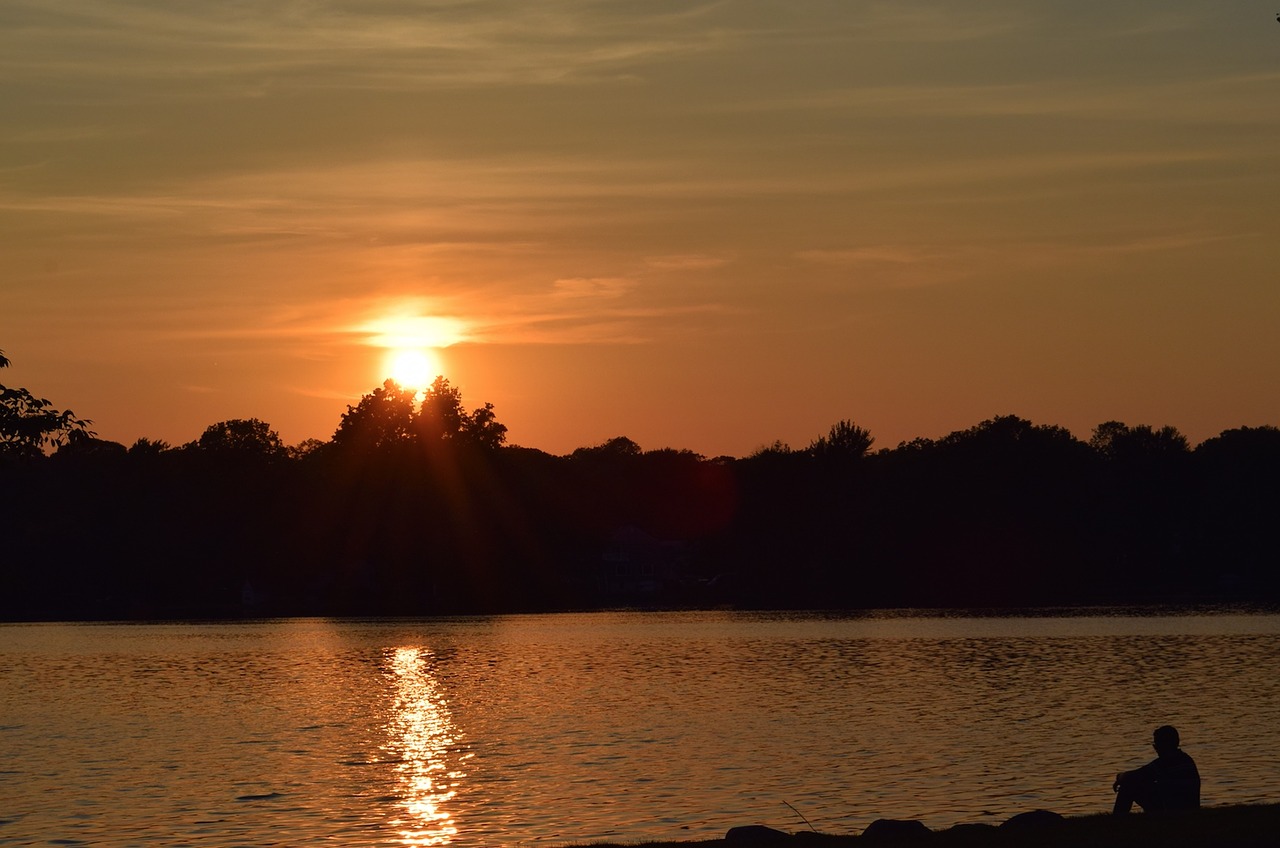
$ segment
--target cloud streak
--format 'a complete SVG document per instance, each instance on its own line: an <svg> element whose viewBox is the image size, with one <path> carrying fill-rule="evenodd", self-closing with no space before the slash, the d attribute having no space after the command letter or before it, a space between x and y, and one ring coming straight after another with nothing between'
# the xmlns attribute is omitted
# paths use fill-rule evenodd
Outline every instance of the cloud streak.
<svg viewBox="0 0 1280 848"><path fill-rule="evenodd" d="M236 92L251 95L273 89L412 89L433 86L583 82L624 73L630 68L677 54L715 49L719 34L696 24L715 10L715 4L695 4L640 16L612 14L603 4L549 0L538 4L509 2L394 3L324 2L301 5L175 4L160 2L70 2L57 5L13 0L0 17L9 37L0 37L0 69L17 68L53 79L82 79L91 73L118 81L151 83L153 92L168 90L177 95L176 84L200 80L205 94Z"/></svg>

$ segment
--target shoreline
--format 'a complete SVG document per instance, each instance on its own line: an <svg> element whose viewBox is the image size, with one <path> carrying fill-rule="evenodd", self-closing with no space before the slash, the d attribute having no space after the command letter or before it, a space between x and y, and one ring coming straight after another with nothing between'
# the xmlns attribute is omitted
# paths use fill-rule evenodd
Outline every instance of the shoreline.
<svg viewBox="0 0 1280 848"><path fill-rule="evenodd" d="M579 848L756 848L816 846L822 848L883 845L952 848L1128 848L1151 845L1163 848L1272 848L1280 843L1280 803L1204 807L1186 812L1138 813L1118 817L1108 813L1059 818L1050 813L1043 819L1024 820L1023 824L961 824L939 831L921 830L917 833L867 832L857 835L828 834L809 831L789 833L767 829L744 828L735 836L711 840L665 841L633 843L573 843Z"/></svg>

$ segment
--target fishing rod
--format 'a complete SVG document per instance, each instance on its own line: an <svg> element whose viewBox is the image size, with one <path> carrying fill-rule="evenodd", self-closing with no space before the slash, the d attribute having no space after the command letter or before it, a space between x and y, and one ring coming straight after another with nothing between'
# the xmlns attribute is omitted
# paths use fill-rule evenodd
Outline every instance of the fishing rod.
<svg viewBox="0 0 1280 848"><path fill-rule="evenodd" d="M782 802L791 809L809 828L812 832L817 833L816 829L792 804L785 800Z"/></svg>

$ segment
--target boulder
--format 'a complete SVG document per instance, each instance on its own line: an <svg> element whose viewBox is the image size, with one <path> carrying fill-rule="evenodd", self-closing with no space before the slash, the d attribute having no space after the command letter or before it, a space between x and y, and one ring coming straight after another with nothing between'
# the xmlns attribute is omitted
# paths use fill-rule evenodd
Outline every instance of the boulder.
<svg viewBox="0 0 1280 848"><path fill-rule="evenodd" d="M1052 811L1040 809L1015 815L1001 824L999 828L1017 830L1040 829L1057 825L1065 820L1062 815Z"/></svg>
<svg viewBox="0 0 1280 848"><path fill-rule="evenodd" d="M863 831L862 838L875 841L884 841L917 838L933 833L923 822L915 820L876 819Z"/></svg>
<svg viewBox="0 0 1280 848"><path fill-rule="evenodd" d="M782 840L790 839L790 834L762 825L747 825L730 828L725 836L725 841L746 844L773 843Z"/></svg>

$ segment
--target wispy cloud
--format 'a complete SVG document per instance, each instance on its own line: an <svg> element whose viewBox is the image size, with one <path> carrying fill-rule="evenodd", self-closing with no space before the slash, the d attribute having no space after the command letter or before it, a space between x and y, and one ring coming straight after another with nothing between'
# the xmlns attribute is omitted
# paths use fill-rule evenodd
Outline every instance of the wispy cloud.
<svg viewBox="0 0 1280 848"><path fill-rule="evenodd" d="M519 290L476 297L431 298L407 293L308 299L300 302L243 295L234 299L223 293L215 302L196 306L188 304L138 303L131 323L135 339L174 343L222 342L290 351L294 356L326 360L353 344L387 347L447 346L458 344L636 344L696 329L731 312L717 303L665 303L656 298L637 299L637 281L625 278L577 278L555 280L540 290Z"/></svg>
<svg viewBox="0 0 1280 848"><path fill-rule="evenodd" d="M705 254L674 254L668 255L646 257L644 261L648 267L662 271L693 271L717 268L724 266L732 262L732 258L726 256Z"/></svg>
<svg viewBox="0 0 1280 848"><path fill-rule="evenodd" d="M591 299L615 299L621 297L635 286L635 282L628 279L616 277L612 278L569 278L556 280L553 284L552 298Z"/></svg>
<svg viewBox="0 0 1280 848"><path fill-rule="evenodd" d="M981 269L992 269L1013 259L1021 249L1019 244L1003 245L953 241L934 243L904 243L861 245L843 248L829 247L796 251L794 257L800 264L800 275L811 274L831 281L843 290L876 290L933 287L948 285L971 277Z"/></svg>
<svg viewBox="0 0 1280 848"><path fill-rule="evenodd" d="M196 78L213 85L203 93L218 92L218 80L247 94L273 89L340 88L420 89L424 85L473 85L509 82L544 84L618 75L639 64L671 55L714 48L721 31L692 24L715 11L716 3L702 3L639 15L607 5L576 0L550 0L535 4L519 2L382 3L328 2L301 4L185 4L75 0L57 5L12 0L0 14L0 69L21 67L54 78L97 74L106 79L150 81L153 93Z"/></svg>
<svg viewBox="0 0 1280 848"><path fill-rule="evenodd" d="M970 4L960 7L944 2L921 2L907 3L890 0L876 0L850 9L850 14L843 19L848 30L862 40L935 44L984 41L1025 32L1039 19L1025 4L989 4L981 6Z"/></svg>
<svg viewBox="0 0 1280 848"><path fill-rule="evenodd" d="M730 311L717 304L686 306L627 307L586 310L549 309L539 312L533 302L498 304L488 315L477 331L477 341L496 344L647 344L659 338L682 334L690 326L702 326L709 320L726 315Z"/></svg>
<svg viewBox="0 0 1280 848"><path fill-rule="evenodd" d="M940 253L935 249L925 249L896 245L880 245L846 249L818 249L801 251L796 254L797 258L810 262L825 264L850 266L871 263L912 264L938 258Z"/></svg>
<svg viewBox="0 0 1280 848"><path fill-rule="evenodd" d="M813 92L792 92L783 97L745 99L713 106L724 113L841 114L883 118L900 117L964 118L997 117L1037 117L1177 121L1280 122L1280 116L1258 114L1255 107L1259 87L1280 87L1280 75L1254 75L1178 76L1163 80L1141 79L1109 80L1105 86L1090 78L984 83L920 83L839 87Z"/></svg>
<svg viewBox="0 0 1280 848"><path fill-rule="evenodd" d="M1099 254L1141 254L1183 250L1197 248L1216 243L1227 242L1258 236L1259 233L1236 233L1232 234L1197 232L1158 234L1121 241L1098 244L1085 244L1078 247L1081 252Z"/></svg>
<svg viewBox="0 0 1280 848"><path fill-rule="evenodd" d="M695 175L695 161L599 162L533 157L521 162L439 160L363 162L320 169L289 169L197 181L157 194L63 195L0 193L0 210L167 220L208 236L303 236L363 239L371 229L397 241L408 231L442 236L415 239L445 249L445 245L479 243L462 235L506 230L518 234L506 244L534 244L527 236L547 227L600 221L601 205L622 218L630 214L624 204L628 199L698 200L741 197L822 196L931 187L1024 182L1035 178L1096 175L1171 165L1191 165L1258 156L1260 152L1246 143L1232 150L1175 146L1169 149L1132 151L1116 150L1009 153L996 150L925 161L913 159L879 162L877 167L832 174L806 168L783 174L756 175L737 172ZM649 258L653 268L716 267L724 258L692 255Z"/></svg>

